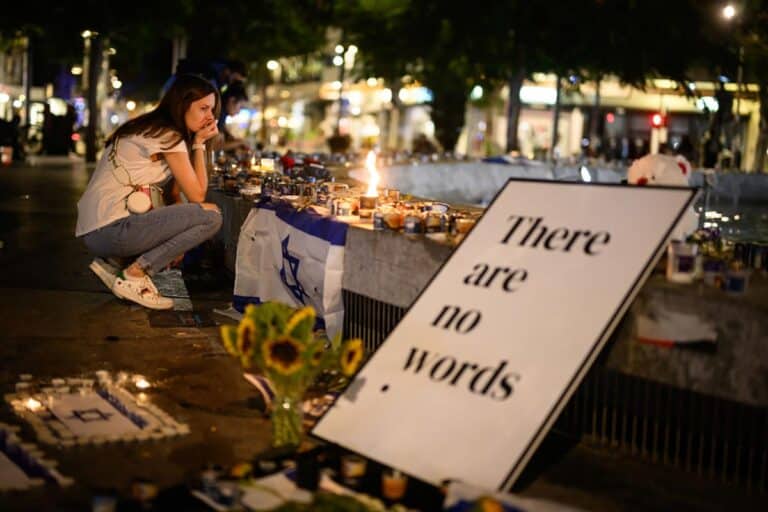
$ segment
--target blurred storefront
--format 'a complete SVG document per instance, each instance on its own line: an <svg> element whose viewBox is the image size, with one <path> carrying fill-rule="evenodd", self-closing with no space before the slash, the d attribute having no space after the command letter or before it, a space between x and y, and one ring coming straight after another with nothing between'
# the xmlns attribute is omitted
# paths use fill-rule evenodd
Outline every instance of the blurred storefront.
<svg viewBox="0 0 768 512"><path fill-rule="evenodd" d="M556 75L535 73L524 84L520 93L522 108L518 126L520 153L528 158L551 159L594 157L609 161L626 162L647 153L679 152L698 166L751 169L758 135L759 107L756 84L742 84L739 100L734 103L738 84L725 78L682 83L665 79L649 79L642 89L625 85L608 76L598 86L593 82L582 82L576 77L561 78L560 105L556 107ZM316 54L282 58L266 63L271 77L268 84L251 84L251 105L229 123L233 131L252 142L272 147L310 152L328 150L327 139L336 132L351 136L351 150L373 147L394 150L409 150L424 141L434 143L434 125L430 118L431 92L428 87L406 76L396 84L386 83L380 78L362 76L355 46L345 47L335 42L337 35L329 33L327 47ZM464 128L455 152L476 157L505 153L507 136L508 87L486 92L477 85L468 99ZM736 105L740 116L731 115ZM553 137L555 123L559 136ZM554 118L556 108L559 112L557 123Z"/></svg>
<svg viewBox="0 0 768 512"><path fill-rule="evenodd" d="M620 84L618 80L606 79L601 84L597 106L595 83L570 83L565 78L561 92L557 142L552 152L556 79L554 75L534 74L532 80L526 81L521 91L522 110L518 127L521 154L531 158L598 156L609 161L627 161L649 152L673 151L682 153L698 165L709 164L706 144L724 92L732 97L737 84L701 81L688 84L688 94L671 80L650 80L644 90ZM302 80L302 68L290 59L281 59L274 81L263 90L254 90L250 109L231 121L241 136L272 146L311 152L328 150L326 140L336 129L351 136L353 149L372 147L409 150L419 138L433 139L434 127L430 118L431 91L426 86L406 79L397 93L399 101L393 101L392 90L379 78L343 78L353 76L352 69L342 74L326 55L317 55L311 67L314 71L310 79ZM456 149L458 153L474 156L503 153L506 146L508 90L487 91L474 89L467 105L466 123ZM740 153L731 155L742 168L750 168L754 156L759 116L756 84L743 84L740 106L740 122L724 127L727 139L718 142ZM484 93L495 95L491 101L478 101ZM266 133L261 130L262 115L267 123ZM266 91L266 109L261 108Z"/></svg>
<svg viewBox="0 0 768 512"><path fill-rule="evenodd" d="M620 84L617 80L604 80L600 86L599 101L596 106L596 88L594 83L585 83L561 89L561 96L557 143L553 154L560 158L587 156L599 156L607 161L632 159L643 154L667 151L680 152L697 164L706 166L736 164L743 168L751 168L758 134L759 108L756 84L743 84L739 107L739 122L732 120L721 127L719 144L721 153L728 155L723 149L731 149L733 162L711 162L712 156L707 144L719 117L729 118L718 113L725 97L724 108L730 112L737 84L702 81L689 83L687 95L674 80L649 80L645 90ZM553 138L556 76L552 75L534 74L533 80L525 82L520 94L523 105L518 128L521 154L531 158L542 158L549 154ZM508 90L495 91L497 102L469 102L465 127L457 151L476 156L503 151L506 144L506 105ZM486 93L475 89L474 95Z"/></svg>

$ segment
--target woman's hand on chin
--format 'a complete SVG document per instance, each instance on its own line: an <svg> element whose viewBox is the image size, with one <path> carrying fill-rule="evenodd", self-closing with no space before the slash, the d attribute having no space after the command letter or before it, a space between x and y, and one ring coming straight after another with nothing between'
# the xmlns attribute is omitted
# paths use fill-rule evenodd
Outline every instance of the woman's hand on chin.
<svg viewBox="0 0 768 512"><path fill-rule="evenodd" d="M218 135L219 131L216 122L213 121L208 124L195 133L194 143L199 144L205 143L207 141Z"/></svg>

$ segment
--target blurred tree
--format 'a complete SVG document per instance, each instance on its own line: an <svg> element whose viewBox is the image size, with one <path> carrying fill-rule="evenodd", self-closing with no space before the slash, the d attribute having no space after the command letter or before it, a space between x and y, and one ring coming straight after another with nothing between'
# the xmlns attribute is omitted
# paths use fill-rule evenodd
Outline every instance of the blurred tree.
<svg viewBox="0 0 768 512"><path fill-rule="evenodd" d="M96 0L84 0L75 7L69 4L53 3L42 8L33 2L19 3L14 8L14 16L0 18L0 37L19 32L30 37L34 52L35 85L50 83L62 67L68 69L71 65L82 63L84 47L81 32L86 29L97 32L102 39L118 50L111 60L111 64L119 69L124 83L134 86L139 93L155 99L163 80L168 77L170 59L157 58L160 50L168 51L170 39L182 30L187 18L192 15L192 0L174 0L157 3L140 2L132 4L130 16L122 9L114 8L114 3Z"/></svg>
<svg viewBox="0 0 768 512"><path fill-rule="evenodd" d="M241 61L247 65L249 82L259 87L261 91L261 111L265 112L268 105L267 90L274 77L267 67L268 61L286 57L312 54L320 50L326 43L326 32L330 24L332 9L331 3L318 0L311 2L296 0L268 0L212 3L196 0L195 14L189 20L186 28L189 35L189 52L197 58L209 61L222 58ZM262 138L266 138L266 124L262 124Z"/></svg>
<svg viewBox="0 0 768 512"><path fill-rule="evenodd" d="M387 130L382 138L384 142L383 146L394 149L400 146L399 131L402 103L398 95L403 84L402 80L414 68L418 52L408 50L402 42L403 30L407 29L407 9L411 2L407 0L356 1L352 0L340 0L335 2L334 23L342 28L343 44L354 44L363 50L356 63L362 76L382 77L385 85L391 92L390 106L387 110Z"/></svg>
<svg viewBox="0 0 768 512"><path fill-rule="evenodd" d="M517 130L520 108L519 93L523 80L533 72L550 72L560 76L574 76L578 81L593 80L599 83L605 75L614 75L624 82L643 88L647 78L661 76L685 82L691 67L701 62L716 62L714 45L709 35L713 21L707 17L706 5L715 1L680 0L673 2L662 0L572 0L563 8L544 8L540 2L508 1L494 3L495 11L477 43L486 49L478 54L487 77L506 81L510 89L508 116L507 151L518 149Z"/></svg>
<svg viewBox="0 0 768 512"><path fill-rule="evenodd" d="M477 72L466 47L477 30L477 25L467 30L466 25L478 19L474 5L470 9L466 4L433 0L386 0L382 1L364 0L341 0L336 2L335 22L343 28L346 39L360 48L364 71L370 75L383 77L391 90L394 108L400 107L398 97L402 79L420 81L432 91L431 114L435 127L435 137L444 149L450 151L454 149L464 122L465 105L472 85L472 78Z"/></svg>
<svg viewBox="0 0 768 512"><path fill-rule="evenodd" d="M169 0L162 2L136 2L131 4L130 12L104 0L84 0L75 7L68 4L51 4L42 9L33 2L21 3L14 7L14 16L0 18L0 38L14 37L19 34L29 36L34 50L35 84L50 83L60 70L82 62L84 47L80 33L86 29L98 32L93 45L106 49L108 44L118 50L110 59L110 67L118 70L123 85L122 94L129 93L132 98L153 101L158 98L162 85L171 74L171 41L177 37L189 38L190 56L201 61L217 59L236 59L253 64L255 80L265 79L265 62L270 58L311 52L323 43L330 7L322 0L313 2L264 0L255 1L205 2L201 0Z"/></svg>
<svg viewBox="0 0 768 512"><path fill-rule="evenodd" d="M490 83L509 87L507 150L518 150L517 129L521 106L519 96L523 81L534 72L551 72L563 76L576 75L581 79L599 80L610 73L625 82L644 88L647 77L662 76L685 82L690 67L700 62L710 65L718 62L722 53L711 38L713 22L707 11L717 2L713 0L680 0L673 2L662 0L572 0L560 7L544 1L516 0L475 0L471 5L447 3L436 0L338 0L337 23L344 27L345 34L361 48L361 56L370 72L385 78L410 75L424 82L435 93L432 105L437 137L446 149L453 149L463 121L465 99L474 84Z"/></svg>
<svg viewBox="0 0 768 512"><path fill-rule="evenodd" d="M739 57L743 60L744 83L755 81L758 86L759 115L758 134L752 171L762 173L766 172L766 155L768 151L768 0L747 0L741 4L742 11L736 14L736 29L732 31L732 36L735 40Z"/></svg>

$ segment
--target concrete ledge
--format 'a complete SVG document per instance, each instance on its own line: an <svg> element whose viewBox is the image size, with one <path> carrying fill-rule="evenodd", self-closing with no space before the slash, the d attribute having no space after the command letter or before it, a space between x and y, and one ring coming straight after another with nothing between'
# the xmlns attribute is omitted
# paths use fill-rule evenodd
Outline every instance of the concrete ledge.
<svg viewBox="0 0 768 512"><path fill-rule="evenodd" d="M433 242L422 237L413 239L399 233L384 231L372 231L360 228L353 227L348 232L345 250L344 271L342 283L343 288L383 302L401 307L409 307L452 251L451 247Z"/></svg>
<svg viewBox="0 0 768 512"><path fill-rule="evenodd" d="M700 284L678 285L668 283L663 276L656 274L647 281L602 356L606 366L626 374L758 407L768 407L768 278L753 273L746 295L735 297ZM409 307L452 251L451 247L436 243L422 236L411 238L400 233L372 230L351 226L347 237L342 285L345 289L381 302L405 308ZM666 348L638 343L636 339L635 319L638 314L659 308L692 314L714 322L718 334L716 351L708 352L687 348ZM221 206L226 221L219 236L225 246L227 268L234 272L237 241L240 228L253 205L247 201L218 192L211 192L208 198Z"/></svg>
<svg viewBox="0 0 768 512"><path fill-rule="evenodd" d="M581 181L579 165L556 166L536 161L510 165L473 161L463 162L443 162L412 165L393 165L379 170L381 177L380 186L400 189L403 193L453 203L486 205L509 179L527 179L569 181ZM751 173L718 171L712 175L712 193L714 198L731 201L736 206L741 201L768 200L768 175ZM593 181L603 183L620 183L626 176L626 167L604 167L588 166ZM703 170L694 170L690 179L691 186L700 187L704 184ZM348 174L351 178L367 182L367 171L363 169L351 169Z"/></svg>

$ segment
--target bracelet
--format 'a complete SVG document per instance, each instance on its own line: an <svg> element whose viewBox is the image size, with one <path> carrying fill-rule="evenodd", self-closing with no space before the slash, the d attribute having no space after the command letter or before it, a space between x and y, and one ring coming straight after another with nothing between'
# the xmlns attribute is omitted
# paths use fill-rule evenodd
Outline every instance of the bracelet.
<svg viewBox="0 0 768 512"><path fill-rule="evenodd" d="M192 145L192 149L195 150L199 149L203 150L207 149L206 148L205 144L201 143L195 143Z"/></svg>

